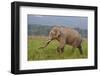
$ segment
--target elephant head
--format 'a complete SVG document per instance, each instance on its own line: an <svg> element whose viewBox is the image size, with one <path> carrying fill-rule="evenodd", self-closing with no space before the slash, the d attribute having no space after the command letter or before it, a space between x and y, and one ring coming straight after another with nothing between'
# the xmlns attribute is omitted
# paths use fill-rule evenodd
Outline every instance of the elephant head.
<svg viewBox="0 0 100 76"><path fill-rule="evenodd" d="M49 40L51 40L58 39L58 38L61 34L61 32L60 27L53 27L49 34Z"/></svg>
<svg viewBox="0 0 100 76"><path fill-rule="evenodd" d="M58 38L61 34L60 27L58 26L53 27L51 30L50 29L48 40L46 44L45 45L45 46L39 48L44 48L48 46L49 43L53 40L58 39Z"/></svg>

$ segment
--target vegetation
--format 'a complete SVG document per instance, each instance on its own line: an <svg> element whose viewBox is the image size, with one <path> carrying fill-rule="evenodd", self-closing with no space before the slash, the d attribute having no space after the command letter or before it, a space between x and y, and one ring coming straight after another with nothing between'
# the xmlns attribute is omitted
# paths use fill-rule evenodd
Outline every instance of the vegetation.
<svg viewBox="0 0 100 76"><path fill-rule="evenodd" d="M43 49L39 49L39 47L43 46L47 41L47 37L43 36L29 36L28 39L28 59L29 61L36 60L46 60L61 59L78 59L83 58L81 59L89 57L88 56L88 47L87 40L85 39L83 39L82 46L83 51L83 55L80 55L79 51L76 47L73 52L72 47L73 46L66 45L64 49L64 53L63 54L59 54L56 49L59 44L58 41L55 40L50 43L47 47Z"/></svg>
<svg viewBox="0 0 100 76"><path fill-rule="evenodd" d="M53 26L48 25L34 24L29 24L28 27L28 34L29 36L33 35L38 36L48 36L48 34L50 30ZM73 28L76 29L82 36L83 37L87 38L87 33L88 35L87 30L88 29ZM63 25L62 27L64 27Z"/></svg>

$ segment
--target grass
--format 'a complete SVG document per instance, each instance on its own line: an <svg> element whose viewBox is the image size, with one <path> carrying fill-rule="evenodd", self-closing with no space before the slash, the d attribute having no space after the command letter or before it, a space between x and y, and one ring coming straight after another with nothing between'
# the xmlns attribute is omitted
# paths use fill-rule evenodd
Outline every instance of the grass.
<svg viewBox="0 0 100 76"><path fill-rule="evenodd" d="M79 50L76 48L75 48L73 53L72 48L72 46L66 45L64 49L64 53L63 54L59 54L56 49L57 49L57 47L59 44L60 43L55 40L50 43L47 47L43 49L39 49L39 47L43 46L43 44L44 46L47 41L47 38L46 37L34 36L36 37L32 36L29 37L28 38L28 59L29 61L38 60L47 60L62 59L81 59L79 58L83 59L88 57L88 47L87 40L85 39L83 40L82 45L83 55L80 55Z"/></svg>

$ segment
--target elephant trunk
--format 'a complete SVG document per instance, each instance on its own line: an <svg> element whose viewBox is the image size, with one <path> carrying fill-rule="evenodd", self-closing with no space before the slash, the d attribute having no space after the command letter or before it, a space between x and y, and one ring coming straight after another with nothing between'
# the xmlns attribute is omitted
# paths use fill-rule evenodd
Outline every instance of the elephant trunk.
<svg viewBox="0 0 100 76"><path fill-rule="evenodd" d="M43 48L47 47L49 43L53 40L54 40L50 32L48 39L48 40L44 46L40 47L40 49Z"/></svg>
<svg viewBox="0 0 100 76"><path fill-rule="evenodd" d="M52 39L48 40L44 46L40 47L40 49L43 48L47 47L48 45L52 40L50 40Z"/></svg>

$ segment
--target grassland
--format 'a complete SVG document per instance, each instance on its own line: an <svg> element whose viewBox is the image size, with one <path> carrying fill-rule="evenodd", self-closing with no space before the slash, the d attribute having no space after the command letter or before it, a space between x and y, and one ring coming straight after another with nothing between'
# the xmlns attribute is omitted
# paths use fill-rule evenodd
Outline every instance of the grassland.
<svg viewBox="0 0 100 76"><path fill-rule="evenodd" d="M79 50L76 48L75 48L73 53L72 49L72 46L66 45L64 49L64 53L62 54L60 54L56 51L57 47L59 44L56 40L52 41L47 47L43 49L39 49L39 47L43 46L43 44L44 46L47 41L47 38L42 36L29 36L28 39L28 59L29 61L38 60L47 60L62 59L80 59L81 57L81 59L89 57L88 56L88 47L87 40L85 39L83 39L82 46L83 51L83 55L80 55Z"/></svg>

